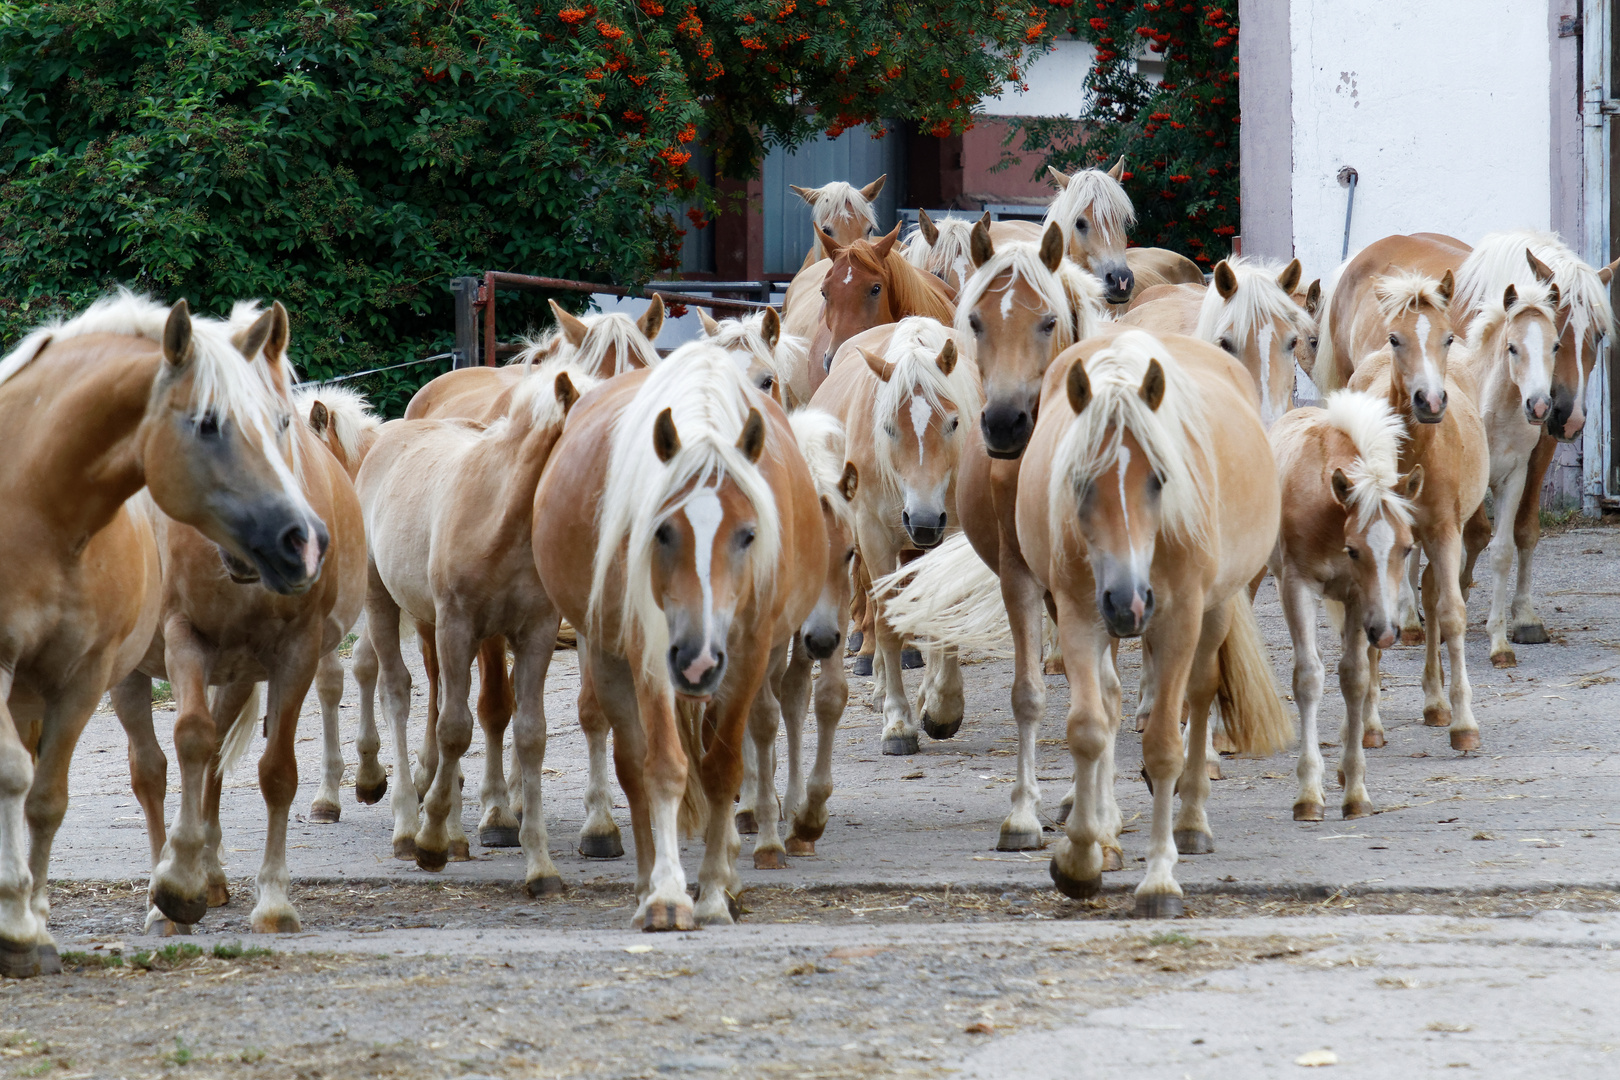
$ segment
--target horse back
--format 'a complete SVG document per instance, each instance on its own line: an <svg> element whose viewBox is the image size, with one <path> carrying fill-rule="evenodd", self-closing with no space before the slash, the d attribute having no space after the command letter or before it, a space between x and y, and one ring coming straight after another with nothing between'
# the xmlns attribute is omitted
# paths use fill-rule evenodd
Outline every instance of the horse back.
<svg viewBox="0 0 1620 1080"><path fill-rule="evenodd" d="M1327 326L1340 385L1348 385L1350 376L1369 354L1382 348L1387 330L1374 291L1378 278L1403 271L1417 271L1439 280L1448 270L1456 272L1469 250L1460 242L1440 234L1390 235L1367 246L1348 262L1333 289Z"/></svg>
<svg viewBox="0 0 1620 1080"><path fill-rule="evenodd" d="M503 393L517 383L524 373L524 368L502 368L479 366L453 370L437 377L420 388L409 402L404 416L406 420L461 418L487 421L497 414L494 406Z"/></svg>

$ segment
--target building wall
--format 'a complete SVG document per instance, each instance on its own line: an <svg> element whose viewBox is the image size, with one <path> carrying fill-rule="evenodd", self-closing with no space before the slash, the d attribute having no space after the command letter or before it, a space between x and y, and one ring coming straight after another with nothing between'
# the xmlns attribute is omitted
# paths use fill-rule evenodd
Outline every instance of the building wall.
<svg viewBox="0 0 1620 1080"><path fill-rule="evenodd" d="M1085 81L1093 62L1094 49L1088 42L1072 39L1057 40L1051 51L1038 57L1025 71L1023 81L1029 90L1023 91L1010 87L1000 96L982 101L982 112L988 116L1065 116L1073 118L1080 116L1085 90Z"/></svg>

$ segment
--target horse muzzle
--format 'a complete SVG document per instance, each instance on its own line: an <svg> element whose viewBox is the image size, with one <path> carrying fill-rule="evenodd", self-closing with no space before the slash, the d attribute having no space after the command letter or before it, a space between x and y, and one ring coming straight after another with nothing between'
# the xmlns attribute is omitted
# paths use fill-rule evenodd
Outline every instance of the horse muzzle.
<svg viewBox="0 0 1620 1080"><path fill-rule="evenodd" d="M708 698L716 691L725 673L726 655L724 651L711 650L707 641L677 643L670 648L668 658L671 679L675 692L689 698Z"/></svg>
<svg viewBox="0 0 1620 1080"><path fill-rule="evenodd" d="M1563 384L1555 382L1552 389L1552 407L1546 423L1546 432L1559 441L1572 441L1579 436L1584 427L1584 412L1578 421L1574 419L1576 402L1574 390Z"/></svg>
<svg viewBox="0 0 1620 1080"><path fill-rule="evenodd" d="M1443 390L1438 393L1420 390L1413 393L1412 404L1414 417L1421 424L1437 424L1443 419L1448 402L1448 393Z"/></svg>
<svg viewBox="0 0 1620 1080"><path fill-rule="evenodd" d="M814 661L825 661L835 654L842 639L842 633L837 628L819 628L812 630L806 630L802 636L807 655Z"/></svg>
<svg viewBox="0 0 1620 1080"><path fill-rule="evenodd" d="M924 511L914 516L909 510L902 510L902 525L912 543L920 549L927 550L938 546L944 538L947 520L947 514L943 511Z"/></svg>
<svg viewBox="0 0 1620 1080"><path fill-rule="evenodd" d="M1134 273L1122 262L1116 265L1105 268L1101 275L1106 301L1111 304L1120 305L1127 303L1131 298L1135 283Z"/></svg>
<svg viewBox="0 0 1620 1080"><path fill-rule="evenodd" d="M1552 404L1550 398L1543 394L1525 398L1524 406L1527 422L1534 426L1544 426L1548 421L1552 412Z"/></svg>
<svg viewBox="0 0 1620 1080"><path fill-rule="evenodd" d="M1394 627L1387 622L1382 620L1378 622L1369 622L1363 626L1370 646L1381 650L1387 650L1393 646L1397 636Z"/></svg>
<svg viewBox="0 0 1620 1080"><path fill-rule="evenodd" d="M284 595L299 595L308 591L320 576L330 541L326 527L318 518L280 513L268 513L252 517L245 528L238 530L238 536L259 582L271 591ZM231 563L228 559L225 566L235 580L243 580Z"/></svg>
<svg viewBox="0 0 1620 1080"><path fill-rule="evenodd" d="M999 402L986 406L981 415L981 428L986 450L991 458L1010 460L1019 458L1027 446L1034 430L1035 420L1033 411L1026 407Z"/></svg>
<svg viewBox="0 0 1620 1080"><path fill-rule="evenodd" d="M1154 609L1154 595L1151 587L1133 582L1119 582L1098 588L1098 610L1110 632L1114 637L1127 638L1140 636L1144 631Z"/></svg>

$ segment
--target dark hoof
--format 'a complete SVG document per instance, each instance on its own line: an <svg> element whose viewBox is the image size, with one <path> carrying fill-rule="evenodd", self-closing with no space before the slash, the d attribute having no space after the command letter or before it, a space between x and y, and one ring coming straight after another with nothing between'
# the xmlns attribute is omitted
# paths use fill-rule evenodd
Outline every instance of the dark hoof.
<svg viewBox="0 0 1620 1080"><path fill-rule="evenodd" d="M746 810L735 813L735 824L739 833L745 835L753 835L758 833L759 827L755 813L751 810Z"/></svg>
<svg viewBox="0 0 1620 1080"><path fill-rule="evenodd" d="M755 851L753 857L754 869L759 870L782 870L787 868L787 859L784 849L764 849Z"/></svg>
<svg viewBox="0 0 1620 1080"><path fill-rule="evenodd" d="M1343 818L1347 820L1371 816L1374 812L1370 802L1363 801L1345 802L1342 808Z"/></svg>
<svg viewBox="0 0 1620 1080"><path fill-rule="evenodd" d="M332 803L323 802L317 802L312 805L307 818L308 822L316 824L332 824L340 822L341 809Z"/></svg>
<svg viewBox="0 0 1620 1080"><path fill-rule="evenodd" d="M1476 751L1481 747L1478 730L1455 730L1450 733L1450 744L1453 749L1459 751Z"/></svg>
<svg viewBox="0 0 1620 1080"><path fill-rule="evenodd" d="M919 740L915 734L883 738L881 749L882 754L892 756L905 756L914 755L919 752Z"/></svg>
<svg viewBox="0 0 1620 1080"><path fill-rule="evenodd" d="M480 828L479 835L480 845L487 848L515 848L520 846L519 831L517 827L495 826Z"/></svg>
<svg viewBox="0 0 1620 1080"><path fill-rule="evenodd" d="M415 861L419 868L431 872L438 872L443 870L449 860L449 851L432 851L416 844Z"/></svg>
<svg viewBox="0 0 1620 1080"><path fill-rule="evenodd" d="M1302 803L1294 804L1293 811L1293 819L1297 821L1304 821L1319 822L1324 820L1324 806L1319 803Z"/></svg>
<svg viewBox="0 0 1620 1080"><path fill-rule="evenodd" d="M50 944L37 946L38 968L40 975L54 975L63 973L63 966L57 948Z"/></svg>
<svg viewBox="0 0 1620 1080"><path fill-rule="evenodd" d="M789 836L785 842L785 850L788 855L796 857L807 857L816 855L815 841L802 839L796 836Z"/></svg>
<svg viewBox="0 0 1620 1080"><path fill-rule="evenodd" d="M588 858L603 859L616 859L625 856L621 838L618 832L606 835L584 835L580 838L578 851L581 855Z"/></svg>
<svg viewBox="0 0 1620 1080"><path fill-rule="evenodd" d="M1061 870L1055 859L1049 862L1049 873L1054 884L1059 891L1072 899L1085 900L1096 896L1100 891L1102 882L1100 876L1096 879L1084 880L1072 878Z"/></svg>
<svg viewBox="0 0 1620 1080"><path fill-rule="evenodd" d="M211 882L207 889L207 905L210 909L228 906L230 899L230 894L228 886L225 882Z"/></svg>
<svg viewBox="0 0 1620 1080"><path fill-rule="evenodd" d="M365 805L372 805L381 801L388 791L388 785L386 777L375 786L356 784L355 793L358 802Z"/></svg>
<svg viewBox="0 0 1620 1080"><path fill-rule="evenodd" d="M152 901L167 918L176 923L192 924L200 922L206 914L208 909L206 889L203 895L195 897L185 897L166 888L160 888L152 896Z"/></svg>
<svg viewBox="0 0 1620 1080"><path fill-rule="evenodd" d="M411 861L418 857L414 837L406 836L393 840L393 857L400 860Z"/></svg>
<svg viewBox="0 0 1620 1080"><path fill-rule="evenodd" d="M22 945L0 938L0 976L19 979L33 977L42 973L38 948L32 944Z"/></svg>
<svg viewBox="0 0 1620 1080"><path fill-rule="evenodd" d="M871 655L860 655L855 660L852 669L852 674L863 677L871 677L873 673L873 664Z"/></svg>
<svg viewBox="0 0 1620 1080"><path fill-rule="evenodd" d="M467 839L463 838L458 840L451 840L448 852L449 858L453 861L471 861L470 847Z"/></svg>
<svg viewBox="0 0 1620 1080"><path fill-rule="evenodd" d="M1378 749L1386 746L1386 738L1384 730L1376 730L1368 729L1363 732L1362 743L1363 749Z"/></svg>
<svg viewBox="0 0 1620 1080"><path fill-rule="evenodd" d="M566 891L566 887L559 875L549 875L530 880L525 882L525 891L530 898L537 899L562 895Z"/></svg>
<svg viewBox="0 0 1620 1080"><path fill-rule="evenodd" d="M1513 626L1510 635L1510 640L1515 644L1545 644L1550 642L1550 637L1544 625L1537 623L1525 625Z"/></svg>
<svg viewBox="0 0 1620 1080"><path fill-rule="evenodd" d="M903 648L901 652L901 670L917 670L925 667L925 662L920 651L914 648Z"/></svg>
<svg viewBox="0 0 1620 1080"><path fill-rule="evenodd" d="M1073 804L1066 802L1061 804L1055 816L1055 822L1060 825L1065 824L1071 813Z"/></svg>
<svg viewBox="0 0 1620 1080"><path fill-rule="evenodd" d="M1173 835L1178 853L1184 855L1197 855L1214 853L1215 847L1212 835L1196 830L1175 830Z"/></svg>
<svg viewBox="0 0 1620 1080"><path fill-rule="evenodd" d="M1181 917L1184 913L1184 902L1181 896L1174 894L1137 894L1134 912L1135 917L1146 919L1167 919Z"/></svg>
<svg viewBox="0 0 1620 1080"><path fill-rule="evenodd" d="M1424 710L1423 719L1424 726L1435 727L1449 727L1451 723L1451 712L1449 708L1441 706L1426 706Z"/></svg>
<svg viewBox="0 0 1620 1080"><path fill-rule="evenodd" d="M1425 643L1425 631L1421 628L1417 629L1403 629L1400 636L1400 644L1410 646L1421 645Z"/></svg>
<svg viewBox="0 0 1620 1080"><path fill-rule="evenodd" d="M1103 852L1103 869L1104 873L1120 871L1124 868L1122 852L1118 848L1104 847Z"/></svg>
<svg viewBox="0 0 1620 1080"><path fill-rule="evenodd" d="M1496 668L1512 668L1517 666L1516 655L1512 649L1508 649L1501 652L1492 654L1491 659L1492 666Z"/></svg>
<svg viewBox="0 0 1620 1080"><path fill-rule="evenodd" d="M997 851L1016 851L1039 850L1043 845L1043 839L1041 833L1037 831L1030 833L1003 830L998 837Z"/></svg>
<svg viewBox="0 0 1620 1080"><path fill-rule="evenodd" d="M932 738L938 740L943 740L951 738L960 730L962 723L962 717L947 725L934 722L930 714L924 711L921 718L921 726L924 732Z"/></svg>
<svg viewBox="0 0 1620 1080"><path fill-rule="evenodd" d="M859 654L864 643L864 633L861 631L857 631L849 635L847 642L847 653L852 654Z"/></svg>
<svg viewBox="0 0 1620 1080"><path fill-rule="evenodd" d="M678 931L689 931L698 929L690 904L676 905L665 903L654 903L649 906L641 928L647 932Z"/></svg>

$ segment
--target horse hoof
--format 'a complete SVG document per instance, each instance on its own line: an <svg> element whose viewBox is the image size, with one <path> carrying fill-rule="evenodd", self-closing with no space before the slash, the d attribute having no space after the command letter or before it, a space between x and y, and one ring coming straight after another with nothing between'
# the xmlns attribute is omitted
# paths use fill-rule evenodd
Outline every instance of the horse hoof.
<svg viewBox="0 0 1620 1080"><path fill-rule="evenodd" d="M814 840L805 840L791 835L785 842L785 850L788 855L798 857L807 857L816 855Z"/></svg>
<svg viewBox="0 0 1620 1080"><path fill-rule="evenodd" d="M154 892L151 898L154 905L170 920L177 923L193 924L201 921L208 909L206 889L202 896L192 897L183 896L169 888L160 886Z"/></svg>
<svg viewBox="0 0 1620 1080"><path fill-rule="evenodd" d="M855 660L852 669L852 675L864 677L871 677L873 673L873 664L871 655L859 655Z"/></svg>
<svg viewBox="0 0 1620 1080"><path fill-rule="evenodd" d="M0 938L0 976L18 979L33 977L43 973L38 948L33 944L22 945Z"/></svg>
<svg viewBox="0 0 1620 1080"><path fill-rule="evenodd" d="M753 856L754 868L758 870L782 870L787 868L787 859L783 849L764 849L755 851Z"/></svg>
<svg viewBox="0 0 1620 1080"><path fill-rule="evenodd" d="M417 844L415 851L415 860L418 867L423 870L431 872L438 872L443 870L449 860L449 851L432 851Z"/></svg>
<svg viewBox="0 0 1620 1080"><path fill-rule="evenodd" d="M1224 780L1222 772L1220 760L1216 759L1207 759L1205 765L1207 778L1212 781Z"/></svg>
<svg viewBox="0 0 1620 1080"><path fill-rule="evenodd" d="M537 899L562 895L566 890L566 886L559 875L546 875L525 882L525 891L530 898Z"/></svg>
<svg viewBox="0 0 1620 1080"><path fill-rule="evenodd" d="M581 856L597 859L615 859L623 857L624 851L621 838L618 832L606 835L581 835L578 849Z"/></svg>
<svg viewBox="0 0 1620 1080"><path fill-rule="evenodd" d="M924 711L921 718L921 725L924 732L934 739L939 740L951 739L959 731L962 724L962 717L949 724L939 724L934 721L929 713Z"/></svg>
<svg viewBox="0 0 1620 1080"><path fill-rule="evenodd" d="M517 827L497 826L491 826L479 829L479 841L481 846L487 848L515 848L520 846Z"/></svg>
<svg viewBox="0 0 1620 1080"><path fill-rule="evenodd" d="M449 858L453 861L471 861L470 847L468 841L464 838L451 840L448 851Z"/></svg>
<svg viewBox="0 0 1620 1080"><path fill-rule="evenodd" d="M1451 713L1449 707L1439 706L1426 706L1424 710L1423 719L1424 726L1435 727L1449 727L1451 723Z"/></svg>
<svg viewBox="0 0 1620 1080"><path fill-rule="evenodd" d="M38 970L40 975L54 975L63 973L63 965L55 944L43 944L37 946Z"/></svg>
<svg viewBox="0 0 1620 1080"><path fill-rule="evenodd" d="M1363 749L1378 749L1386 746L1386 739L1384 730L1365 729L1363 733L1362 740Z"/></svg>
<svg viewBox="0 0 1620 1080"><path fill-rule="evenodd" d="M213 882L208 885L207 892L207 906L212 909L227 906L230 900L230 892L227 884L223 882Z"/></svg>
<svg viewBox="0 0 1620 1080"><path fill-rule="evenodd" d="M1101 878L1082 880L1071 877L1061 870L1055 859L1048 863L1050 877L1058 890L1066 896L1078 900L1085 900L1096 896L1101 890Z"/></svg>
<svg viewBox="0 0 1620 1080"><path fill-rule="evenodd" d="M1174 831L1174 840L1178 853L1184 855L1197 855L1214 853L1215 847L1213 838L1210 834L1197 830L1188 829Z"/></svg>
<svg viewBox="0 0 1620 1080"><path fill-rule="evenodd" d="M357 802L366 805L373 805L381 801L388 791L388 783L386 777L374 785L356 783L355 794Z"/></svg>
<svg viewBox="0 0 1620 1080"><path fill-rule="evenodd" d="M1550 642L1550 637L1544 625L1537 623L1513 626L1509 639L1516 644L1545 644Z"/></svg>
<svg viewBox="0 0 1620 1080"><path fill-rule="evenodd" d="M1168 893L1140 894L1136 896L1134 913L1135 917L1145 919L1168 919L1181 917L1184 913L1184 902L1182 896Z"/></svg>
<svg viewBox="0 0 1620 1080"><path fill-rule="evenodd" d="M1118 848L1104 847L1103 852L1103 873L1119 871L1124 868L1122 852Z"/></svg>
<svg viewBox="0 0 1620 1080"><path fill-rule="evenodd" d="M308 822L316 824L332 824L340 822L340 807L332 803L323 801L313 803L307 817Z"/></svg>
<svg viewBox="0 0 1620 1080"><path fill-rule="evenodd" d="M864 643L864 633L861 631L856 631L848 636L846 653L851 654L858 654Z"/></svg>
<svg viewBox="0 0 1620 1080"><path fill-rule="evenodd" d="M1492 666L1496 668L1512 668L1517 666L1516 655L1512 649L1507 649L1501 652L1493 653L1491 657Z"/></svg>
<svg viewBox="0 0 1620 1080"><path fill-rule="evenodd" d="M1042 834L1037 830L1033 832L1012 831L1003 829L999 835L996 850L1001 851L1015 851L1038 850L1043 846Z"/></svg>
<svg viewBox="0 0 1620 1080"><path fill-rule="evenodd" d="M1450 733L1450 744L1453 749L1459 751L1477 751L1480 747L1480 742L1478 730L1457 730Z"/></svg>
<svg viewBox="0 0 1620 1080"><path fill-rule="evenodd" d="M755 813L751 810L745 810L735 813L735 824L739 833L745 835L753 835L758 833L759 829Z"/></svg>
<svg viewBox="0 0 1620 1080"><path fill-rule="evenodd" d="M1426 639L1425 632L1422 628L1413 629L1407 628L1402 629L1399 642L1403 645L1412 646L1424 644Z"/></svg>
<svg viewBox="0 0 1620 1080"><path fill-rule="evenodd" d="M1320 803L1299 802L1293 806L1293 820L1300 821L1320 822L1324 820L1324 806Z"/></svg>
<svg viewBox="0 0 1620 1080"><path fill-rule="evenodd" d="M663 902L649 904L640 928L647 932L680 931L689 931L698 929L690 903L684 905Z"/></svg>
<svg viewBox="0 0 1620 1080"><path fill-rule="evenodd" d="M411 861L417 858L417 850L414 837L407 836L394 839L393 844L393 857L400 860Z"/></svg>
<svg viewBox="0 0 1620 1080"><path fill-rule="evenodd" d="M302 931L301 921L294 912L285 911L276 915L251 920L249 929L258 934L285 934L298 933Z"/></svg>
<svg viewBox="0 0 1620 1080"><path fill-rule="evenodd" d="M903 648L901 652L901 670L917 670L925 667L925 661L920 651L914 648Z"/></svg>
<svg viewBox="0 0 1620 1080"><path fill-rule="evenodd" d="M1044 661L1043 668L1043 674L1051 676L1066 674L1065 660L1060 656L1054 657L1049 657Z"/></svg>
<svg viewBox="0 0 1620 1080"><path fill-rule="evenodd" d="M1347 820L1371 816L1374 812L1371 803L1363 800L1348 801L1342 806L1343 818Z"/></svg>
<svg viewBox="0 0 1620 1080"><path fill-rule="evenodd" d="M890 756L905 756L914 755L919 752L919 740L915 734L883 738L881 749L882 754Z"/></svg>

